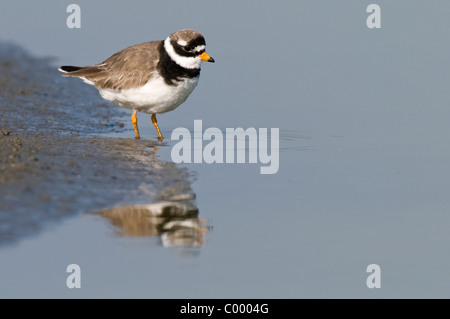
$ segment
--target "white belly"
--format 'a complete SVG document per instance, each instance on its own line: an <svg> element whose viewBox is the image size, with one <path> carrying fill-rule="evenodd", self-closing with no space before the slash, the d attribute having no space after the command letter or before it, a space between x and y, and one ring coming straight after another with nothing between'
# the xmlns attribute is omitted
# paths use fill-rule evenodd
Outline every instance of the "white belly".
<svg viewBox="0 0 450 319"><path fill-rule="evenodd" d="M192 92L198 83L199 77L184 80L176 83L176 85L168 85L161 76L156 76L142 87L123 90L103 89L99 88L99 93L105 100L123 107L147 113L162 113L170 111L174 109L184 102Z"/></svg>

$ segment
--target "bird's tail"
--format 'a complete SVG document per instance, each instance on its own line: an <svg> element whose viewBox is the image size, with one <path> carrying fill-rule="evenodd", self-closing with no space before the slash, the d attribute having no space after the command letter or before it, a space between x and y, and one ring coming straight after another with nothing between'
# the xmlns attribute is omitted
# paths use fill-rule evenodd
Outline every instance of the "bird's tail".
<svg viewBox="0 0 450 319"><path fill-rule="evenodd" d="M80 70L81 68L82 70L82 67L74 66L61 66L58 70L64 73L68 73Z"/></svg>
<svg viewBox="0 0 450 319"><path fill-rule="evenodd" d="M87 66L83 67L73 66L61 66L58 70L62 72L64 77L71 76L80 78L86 83L91 85L95 85L96 79L98 76L101 70L98 65L93 65L95 66Z"/></svg>

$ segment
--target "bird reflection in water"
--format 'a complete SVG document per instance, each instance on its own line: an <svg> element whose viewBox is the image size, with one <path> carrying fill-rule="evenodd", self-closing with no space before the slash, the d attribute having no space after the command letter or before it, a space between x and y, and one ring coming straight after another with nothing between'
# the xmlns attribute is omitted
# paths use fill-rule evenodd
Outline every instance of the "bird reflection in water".
<svg viewBox="0 0 450 319"><path fill-rule="evenodd" d="M117 229L121 235L126 236L142 237L149 236L159 236L161 240L162 245L166 247L174 247L178 246L189 247L198 247L204 245L204 234L213 228L205 226L206 220L198 218L198 208L189 200L182 200L180 201L163 201L151 204L137 205L117 207L102 210L98 213L109 220Z"/></svg>

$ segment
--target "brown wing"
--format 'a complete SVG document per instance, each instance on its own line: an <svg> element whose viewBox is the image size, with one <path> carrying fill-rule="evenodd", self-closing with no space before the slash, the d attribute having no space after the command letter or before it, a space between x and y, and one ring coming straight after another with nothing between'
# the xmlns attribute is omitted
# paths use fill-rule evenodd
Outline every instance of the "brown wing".
<svg viewBox="0 0 450 319"><path fill-rule="evenodd" d="M93 82L96 87L115 89L128 89L144 85L148 81L152 74L156 69L156 65L159 58L159 46L162 45L162 41L152 41L129 47L121 51L116 53L103 62L96 65L82 67L65 73L64 76L82 77Z"/></svg>

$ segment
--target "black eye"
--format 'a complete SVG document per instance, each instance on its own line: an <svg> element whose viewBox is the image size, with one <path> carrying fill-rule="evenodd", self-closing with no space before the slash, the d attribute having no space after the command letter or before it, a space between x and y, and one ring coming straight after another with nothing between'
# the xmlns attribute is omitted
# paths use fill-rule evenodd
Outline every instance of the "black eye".
<svg viewBox="0 0 450 319"><path fill-rule="evenodd" d="M193 50L193 49L190 45L186 45L185 47L184 45L184 50L188 52Z"/></svg>

